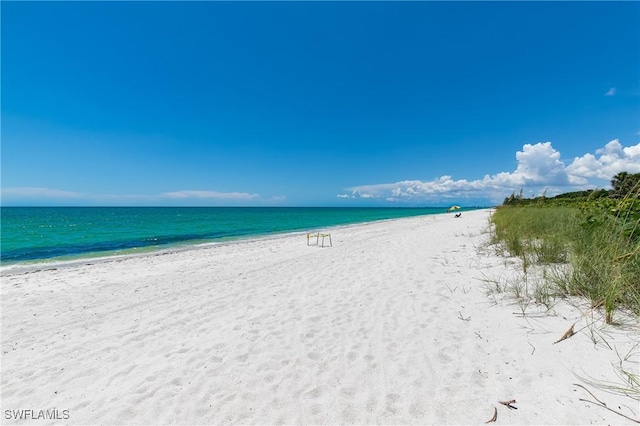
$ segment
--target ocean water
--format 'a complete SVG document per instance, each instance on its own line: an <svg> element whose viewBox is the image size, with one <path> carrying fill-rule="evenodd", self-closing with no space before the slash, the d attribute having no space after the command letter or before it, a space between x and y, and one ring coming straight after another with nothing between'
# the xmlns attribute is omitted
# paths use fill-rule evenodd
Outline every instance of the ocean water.
<svg viewBox="0 0 640 426"><path fill-rule="evenodd" d="M132 253L159 249L173 246L226 241L274 234L317 229L330 226L360 223L395 218L446 213L446 208L265 208L131 207L2 207L1 212L1 229L0 260L3 266L11 264Z"/></svg>

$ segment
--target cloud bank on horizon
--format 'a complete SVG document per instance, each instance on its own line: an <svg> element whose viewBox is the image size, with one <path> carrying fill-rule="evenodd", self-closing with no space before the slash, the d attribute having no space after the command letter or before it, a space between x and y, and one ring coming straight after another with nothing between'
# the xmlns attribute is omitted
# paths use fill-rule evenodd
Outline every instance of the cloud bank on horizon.
<svg viewBox="0 0 640 426"><path fill-rule="evenodd" d="M180 191L163 193L161 197L175 199L191 199L195 198L200 199L209 199L232 200L249 200L259 198L259 194L253 194L237 192L228 192L228 193L213 191L188 190L184 191Z"/></svg>
<svg viewBox="0 0 640 426"><path fill-rule="evenodd" d="M147 205L151 204L160 205L173 201L182 201L193 202L194 200L218 202L226 202L232 204L245 202L253 200L261 200L260 194L238 192L226 192L191 190L168 192L156 195L127 194L123 195L103 194L87 194L79 192L61 190L43 187L10 187L2 189L2 195L3 203L15 204L15 201L38 200L67 204L71 203L83 205L87 203L94 205L112 205L116 204L129 205ZM271 201L277 201L282 197L272 197Z"/></svg>
<svg viewBox="0 0 640 426"><path fill-rule="evenodd" d="M345 189L350 192L336 195L345 202L356 200L383 204L445 204L454 201L459 204L466 201L474 203L497 204L513 192L524 191L525 195L538 195L545 190L549 196L571 191L609 187L611 178L619 172L640 173L640 144L624 147L617 138L594 152L575 157L567 166L561 158L561 153L548 142L524 145L521 151L516 152L517 168L511 172L501 172L475 180L455 179L447 174L430 181L410 180L388 183L354 186ZM213 205L283 205L288 200L285 195L267 197L257 193L235 192L221 192L213 190L183 190L151 195L123 195L87 194L66 190L41 187L2 187L2 200L4 204L16 205L21 202L29 203L35 201L63 204L122 205L147 205L209 203Z"/></svg>
<svg viewBox="0 0 640 426"><path fill-rule="evenodd" d="M336 195L340 198L349 199L383 200L394 203L413 202L431 202L438 203L449 200L460 202L467 200L486 200L492 203L499 203L511 193L523 190L525 194L539 195L544 190L549 195L555 195L566 192L604 187L609 187L611 178L619 172L640 173L640 143L625 148L616 138L594 153L587 153L580 157L574 158L568 166L562 161L560 152L553 147L551 142L524 144L522 151L516 152L517 168L512 172L503 172L492 175L485 175L482 179L472 180L454 180L452 176L445 175L431 181L409 180L391 183L354 186L346 189L349 193Z"/></svg>

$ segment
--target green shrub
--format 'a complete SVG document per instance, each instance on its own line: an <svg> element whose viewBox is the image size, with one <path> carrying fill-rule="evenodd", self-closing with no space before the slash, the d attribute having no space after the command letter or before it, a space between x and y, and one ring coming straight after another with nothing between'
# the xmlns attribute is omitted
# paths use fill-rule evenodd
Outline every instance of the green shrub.
<svg viewBox="0 0 640 426"><path fill-rule="evenodd" d="M492 242L503 246L510 255L521 257L525 273L531 264L545 265L566 264L565 273L555 275L552 279L548 277L540 284L544 289L533 290L535 299L542 300L539 295L558 294L582 296L591 300L593 306L604 308L607 321L611 323L613 312L619 308L629 309L640 315L640 201L631 195L621 200L600 197L584 200L573 208L550 201L544 204L517 206L500 206L492 217L494 228Z"/></svg>

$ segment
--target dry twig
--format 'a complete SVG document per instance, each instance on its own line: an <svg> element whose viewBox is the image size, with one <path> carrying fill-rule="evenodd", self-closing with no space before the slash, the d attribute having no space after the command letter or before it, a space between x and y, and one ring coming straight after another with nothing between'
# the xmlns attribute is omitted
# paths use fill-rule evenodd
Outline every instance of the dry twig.
<svg viewBox="0 0 640 426"><path fill-rule="evenodd" d="M560 339L554 342L554 344L558 343L571 337L575 334L574 329L574 325L576 324L572 324L570 327L563 335Z"/></svg>
<svg viewBox="0 0 640 426"><path fill-rule="evenodd" d="M606 406L606 404L598 399L596 396L585 387L582 385L578 384L574 384L574 385L582 388L586 391L600 404L604 406Z"/></svg>
<svg viewBox="0 0 640 426"><path fill-rule="evenodd" d="M618 411L612 409L607 406L604 402L600 401L597 397L585 387L579 384L574 384L574 385L582 388L588 392L597 402L592 401L581 398L579 398L579 401L590 403L599 406L608 410L625 418L636 423L640 424L640 420L629 417L622 413Z"/></svg>
<svg viewBox="0 0 640 426"><path fill-rule="evenodd" d="M459 316L458 318L466 322L470 321L471 320L471 316L465 318L465 316L464 318L462 314L459 310Z"/></svg>
<svg viewBox="0 0 640 426"><path fill-rule="evenodd" d="M516 409L518 408L512 405L512 404L516 403L516 400L514 399L510 400L504 401L497 401L501 404L504 405L510 409Z"/></svg>
<svg viewBox="0 0 640 426"><path fill-rule="evenodd" d="M496 422L497 418L497 409L494 405L494 414L492 418L485 422L485 423L489 423Z"/></svg>

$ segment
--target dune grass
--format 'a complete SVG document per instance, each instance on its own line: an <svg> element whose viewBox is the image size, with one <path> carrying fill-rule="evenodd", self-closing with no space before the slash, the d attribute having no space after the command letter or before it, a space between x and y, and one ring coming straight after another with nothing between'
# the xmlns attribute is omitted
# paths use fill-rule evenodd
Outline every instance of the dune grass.
<svg viewBox="0 0 640 426"><path fill-rule="evenodd" d="M623 197L594 197L591 193L581 200L514 200L516 205L502 205L491 217L491 242L501 255L519 257L524 271L515 277L518 281L504 284L496 280L487 280L496 289L509 292L520 304L523 316L532 302L550 309L557 297L576 296L589 301L591 306L585 315L601 314L606 323L624 325L628 313L640 316L640 182ZM588 373L576 376L584 382L605 391L640 401L640 378L637 361L639 347L637 343L625 356L618 355L620 362L613 366L618 380L610 381L590 377ZM597 401L581 400L604 407L638 424L640 420L630 417L598 400L585 386L575 384L587 391ZM611 349L610 345L590 323L586 327L590 329L595 344L594 332Z"/></svg>
<svg viewBox="0 0 640 426"><path fill-rule="evenodd" d="M536 286L531 292L536 301L544 301L557 296L580 296L589 299L593 308L604 308L606 323L612 323L615 310L623 309L640 315L640 238L632 231L638 227L634 216L615 214L592 208L560 206L502 206L492 215L492 241L504 254L521 258L525 275L532 266L541 266L546 269L542 280L536 280Z"/></svg>

